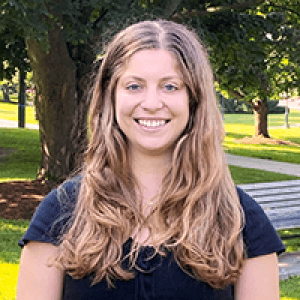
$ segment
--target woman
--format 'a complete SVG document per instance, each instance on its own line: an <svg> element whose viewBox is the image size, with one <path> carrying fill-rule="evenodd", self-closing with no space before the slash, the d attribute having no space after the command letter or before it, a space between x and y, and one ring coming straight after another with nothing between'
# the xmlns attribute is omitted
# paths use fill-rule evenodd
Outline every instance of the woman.
<svg viewBox="0 0 300 300"><path fill-rule="evenodd" d="M97 78L90 110L91 137L84 166L80 176L66 182L47 196L40 205L25 235L18 244L24 246L21 259L17 299L166 299L241 299L246 300L279 299L277 253L284 251L284 247L262 209L244 192L234 187L222 148L223 127L213 87L213 76L205 50L195 35L183 26L172 22L162 20L141 22L127 28L117 35L108 48Z"/></svg>

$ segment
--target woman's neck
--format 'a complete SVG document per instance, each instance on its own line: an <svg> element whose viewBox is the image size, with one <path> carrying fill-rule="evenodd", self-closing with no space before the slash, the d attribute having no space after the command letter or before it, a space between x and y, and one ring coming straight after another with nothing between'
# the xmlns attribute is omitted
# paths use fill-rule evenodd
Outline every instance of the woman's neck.
<svg viewBox="0 0 300 300"><path fill-rule="evenodd" d="M171 160L169 155L163 155L153 156L142 153L135 153L130 156L130 162L132 171L139 184L142 186L156 185L160 187L164 177L168 171L170 166Z"/></svg>
<svg viewBox="0 0 300 300"><path fill-rule="evenodd" d="M130 162L132 171L138 184L136 191L141 210L144 216L148 216L151 212L156 202L159 198L161 192L162 182L164 177L168 171L170 166L170 156L156 156L144 155L144 153L134 153L130 156ZM132 233L135 240L142 244L146 243L147 244L151 243L151 238L149 241L149 235L150 233L148 228L138 228Z"/></svg>

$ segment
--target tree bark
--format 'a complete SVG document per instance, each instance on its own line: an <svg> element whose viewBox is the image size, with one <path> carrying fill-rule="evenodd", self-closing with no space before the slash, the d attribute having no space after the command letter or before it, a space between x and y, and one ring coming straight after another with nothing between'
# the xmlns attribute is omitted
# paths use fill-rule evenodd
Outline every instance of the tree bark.
<svg viewBox="0 0 300 300"><path fill-rule="evenodd" d="M252 103L255 120L255 137L259 137L270 138L268 131L268 110L267 99L256 99L252 101Z"/></svg>
<svg viewBox="0 0 300 300"><path fill-rule="evenodd" d="M82 159L81 155L86 146L87 138L87 110L88 104L83 92L86 88L86 83L83 79L86 75L73 60L64 37L61 31L57 26L49 32L49 39L50 49L49 54L42 50L38 42L30 39L27 43L28 53L33 72L33 76L36 86L36 96L35 103L40 129L40 136L42 155L42 159L39 171L38 178L59 181L63 180L80 164Z"/></svg>

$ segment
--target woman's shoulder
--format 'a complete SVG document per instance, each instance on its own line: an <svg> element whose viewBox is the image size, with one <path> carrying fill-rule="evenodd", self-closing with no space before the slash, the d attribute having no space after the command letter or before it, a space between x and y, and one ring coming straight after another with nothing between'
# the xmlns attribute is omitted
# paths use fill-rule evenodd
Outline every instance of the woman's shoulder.
<svg viewBox="0 0 300 300"><path fill-rule="evenodd" d="M54 190L56 193L56 199L55 199L58 203L61 209L65 210L66 209L73 209L77 199L78 194L80 187L82 177L83 176L79 175L75 177L67 180L60 185L56 190Z"/></svg>
<svg viewBox="0 0 300 300"><path fill-rule="evenodd" d="M35 212L32 218L29 226L24 236L19 242L19 246L24 246L27 242L31 240L56 244L58 243L58 238L62 230L70 218L75 207L80 186L81 176L77 176L64 182L59 186L51 191L41 202Z"/></svg>

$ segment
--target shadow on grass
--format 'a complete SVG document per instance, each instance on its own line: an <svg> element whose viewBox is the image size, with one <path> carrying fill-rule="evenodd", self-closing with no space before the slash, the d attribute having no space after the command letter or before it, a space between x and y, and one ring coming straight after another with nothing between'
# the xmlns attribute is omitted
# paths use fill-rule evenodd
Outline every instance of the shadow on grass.
<svg viewBox="0 0 300 300"><path fill-rule="evenodd" d="M19 246L17 245L18 241L23 235L29 223L28 221L12 220L8 220L0 219L0 263L12 263L16 264L20 262L19 261L21 250Z"/></svg>
<svg viewBox="0 0 300 300"><path fill-rule="evenodd" d="M245 168L237 166L230 165L229 167L231 172L232 177L236 185L243 184L254 183L278 181L299 179L299 177L295 176L277 173L261 170L249 168Z"/></svg>
<svg viewBox="0 0 300 300"><path fill-rule="evenodd" d="M227 153L244 156L247 156L255 158L267 159L276 161L300 164L300 153L298 148L286 145L285 145L283 149L282 145L268 145L260 144L250 145L246 145L240 148L234 146L234 143L223 143Z"/></svg>
<svg viewBox="0 0 300 300"><path fill-rule="evenodd" d="M226 130L226 137L236 139L241 139L245 137L252 137L252 135L250 134L241 134L233 132L227 132Z"/></svg>

